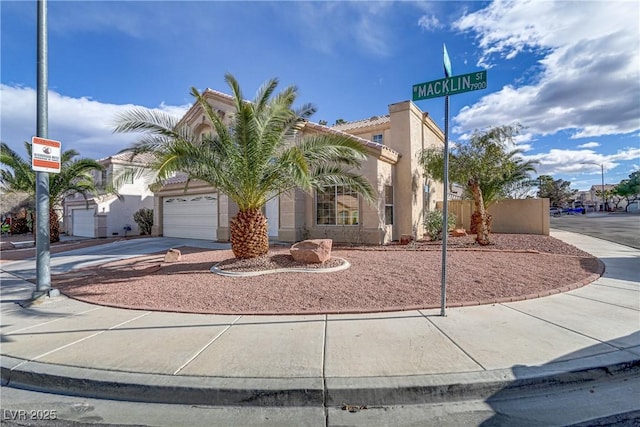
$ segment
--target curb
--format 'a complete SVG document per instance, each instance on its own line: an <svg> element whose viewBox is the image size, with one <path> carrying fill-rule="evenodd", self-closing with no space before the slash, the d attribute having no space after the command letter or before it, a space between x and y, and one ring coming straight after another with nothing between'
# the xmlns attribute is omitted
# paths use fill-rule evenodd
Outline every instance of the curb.
<svg viewBox="0 0 640 427"><path fill-rule="evenodd" d="M90 304L107 307L134 310L156 311L176 313L210 314L221 315L251 315L262 316L281 315L285 316L304 315L329 315L381 313L437 309L441 308L441 304L430 304L395 306L391 306L380 308L332 310L284 311L243 311L239 310L227 311L187 311L133 306L113 303L102 303L61 292L65 297ZM446 308L457 308L484 305L500 304L541 298L574 290L590 284L599 279L605 273L605 265L600 259L595 258L598 264L598 270L581 280L571 284L531 294L471 301L453 302L447 302ZM233 273L220 274L215 266L210 269L212 273L239 277L245 275L260 275L277 271ZM349 268L351 264L344 259L345 263L337 267L332 267L337 271ZM286 271L291 272L326 272L328 269L317 271Z"/></svg>
<svg viewBox="0 0 640 427"><path fill-rule="evenodd" d="M419 404L511 397L527 393L543 393L565 386L574 386L610 380L614 377L640 377L640 356L624 351L617 351L603 355L552 363L535 367L515 366L511 369L462 373L392 377L322 378L245 378L178 376L112 371L31 362L1 355L1 368L2 386L90 398L120 400L149 403L190 404L243 407L330 407L348 404L357 406Z"/></svg>

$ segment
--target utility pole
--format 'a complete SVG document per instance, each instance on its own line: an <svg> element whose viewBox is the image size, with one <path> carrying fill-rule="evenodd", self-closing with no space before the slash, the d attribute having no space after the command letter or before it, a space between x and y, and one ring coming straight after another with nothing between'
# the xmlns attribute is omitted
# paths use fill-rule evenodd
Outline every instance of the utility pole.
<svg viewBox="0 0 640 427"><path fill-rule="evenodd" d="M605 210L605 191L604 170L604 163L588 162L582 162L582 164L589 164L596 165L601 167L601 195L603 213ZM596 213L597 211L597 204L596 206Z"/></svg>
<svg viewBox="0 0 640 427"><path fill-rule="evenodd" d="M46 295L55 296L60 293L51 290L50 259L49 202L49 172L36 171L36 289L33 293L32 299L36 299ZM47 28L47 0L38 0L37 7L37 137L48 138L48 51Z"/></svg>

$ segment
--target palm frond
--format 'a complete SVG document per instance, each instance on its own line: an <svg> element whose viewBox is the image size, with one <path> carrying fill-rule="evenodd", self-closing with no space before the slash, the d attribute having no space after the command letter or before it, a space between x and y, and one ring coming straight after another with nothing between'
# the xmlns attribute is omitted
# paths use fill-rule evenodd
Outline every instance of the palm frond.
<svg viewBox="0 0 640 427"><path fill-rule="evenodd" d="M174 116L164 112L142 108L134 108L117 114L115 123L114 132L119 133L144 132L159 135L177 137L176 131L176 127L178 123L178 119Z"/></svg>
<svg viewBox="0 0 640 427"><path fill-rule="evenodd" d="M369 199L373 193L365 180L354 173L366 158L366 147L346 136L334 135L308 135L302 138L297 137L305 122L316 110L312 104L305 104L297 110L291 109L297 97L297 88L291 85L276 94L278 79L270 79L261 86L252 102L245 101L239 83L232 74L226 74L225 78L234 100L234 113L222 118L195 87L190 90L214 131L197 139L190 134L187 127L146 112L134 112L120 116L116 131L142 131L142 138L130 148L137 153L152 153L154 160L149 167L157 173L157 180L174 172L186 172L190 179L197 179L208 183L232 199L241 210L259 209L272 197L295 188L301 188L308 192L324 182L340 182L340 173L344 182L351 183ZM325 179L316 174L317 169L327 173ZM325 164L324 170L317 168Z"/></svg>

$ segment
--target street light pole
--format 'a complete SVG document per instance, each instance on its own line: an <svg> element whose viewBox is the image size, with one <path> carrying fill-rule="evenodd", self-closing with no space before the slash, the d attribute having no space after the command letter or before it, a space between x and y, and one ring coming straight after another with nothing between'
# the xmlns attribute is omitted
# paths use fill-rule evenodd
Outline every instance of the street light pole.
<svg viewBox="0 0 640 427"><path fill-rule="evenodd" d="M603 213L605 210L605 192L604 173L604 163L603 163L599 166L601 166L601 174L602 180L601 193L603 202Z"/></svg>
<svg viewBox="0 0 640 427"><path fill-rule="evenodd" d="M588 162L582 162L582 164L589 164L596 165L601 167L601 180L602 178L601 185L601 194L603 213L605 210L605 194L604 173L604 163Z"/></svg>

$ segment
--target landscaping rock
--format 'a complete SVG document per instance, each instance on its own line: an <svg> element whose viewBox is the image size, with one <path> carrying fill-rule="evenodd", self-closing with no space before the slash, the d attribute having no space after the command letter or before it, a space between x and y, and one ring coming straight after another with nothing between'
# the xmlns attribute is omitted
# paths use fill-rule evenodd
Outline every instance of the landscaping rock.
<svg viewBox="0 0 640 427"><path fill-rule="evenodd" d="M306 240L293 244L290 249L290 253L294 260L299 262L314 263L323 263L331 258L332 239L313 239L311 240Z"/></svg>
<svg viewBox="0 0 640 427"><path fill-rule="evenodd" d="M451 236L454 237L462 237L467 235L466 230L462 228L458 229L455 229L451 231Z"/></svg>
<svg viewBox="0 0 640 427"><path fill-rule="evenodd" d="M414 240L412 235L406 234L402 234L400 240L400 244L402 245L406 245L413 241Z"/></svg>
<svg viewBox="0 0 640 427"><path fill-rule="evenodd" d="M177 262L181 260L181 254L180 250L175 249L171 248L173 249L169 249L165 256L164 261L166 263Z"/></svg>

